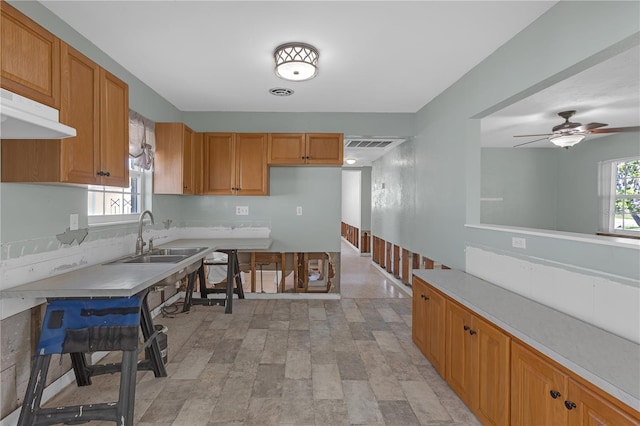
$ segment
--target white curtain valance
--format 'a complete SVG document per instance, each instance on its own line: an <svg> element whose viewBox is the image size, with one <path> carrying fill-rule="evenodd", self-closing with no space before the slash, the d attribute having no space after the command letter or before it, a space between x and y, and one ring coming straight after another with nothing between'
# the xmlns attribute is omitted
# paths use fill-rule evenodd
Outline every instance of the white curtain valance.
<svg viewBox="0 0 640 426"><path fill-rule="evenodd" d="M155 146L155 123L134 111L130 110L129 115L129 153L130 157L134 158L134 164L147 170L152 169Z"/></svg>

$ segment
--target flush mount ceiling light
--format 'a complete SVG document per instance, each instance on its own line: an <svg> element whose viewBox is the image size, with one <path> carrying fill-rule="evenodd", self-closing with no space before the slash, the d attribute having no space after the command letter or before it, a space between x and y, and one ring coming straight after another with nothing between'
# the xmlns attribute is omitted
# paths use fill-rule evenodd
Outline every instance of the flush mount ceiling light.
<svg viewBox="0 0 640 426"><path fill-rule="evenodd" d="M293 42L280 45L274 50L275 68L275 73L281 78L292 81L304 81L313 78L317 75L318 69L317 65L319 56L317 49L309 44Z"/></svg>
<svg viewBox="0 0 640 426"><path fill-rule="evenodd" d="M347 164L352 165L356 163L356 159L352 158L347 158L345 161Z"/></svg>
<svg viewBox="0 0 640 426"><path fill-rule="evenodd" d="M575 133L571 134L564 134L556 135L549 137L549 141L555 145L561 147L568 148L575 145L585 139L586 135L579 133Z"/></svg>

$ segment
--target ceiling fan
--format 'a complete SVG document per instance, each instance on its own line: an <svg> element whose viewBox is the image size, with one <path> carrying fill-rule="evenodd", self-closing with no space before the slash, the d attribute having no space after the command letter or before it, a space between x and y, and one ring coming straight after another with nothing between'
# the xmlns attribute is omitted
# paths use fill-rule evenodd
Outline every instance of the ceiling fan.
<svg viewBox="0 0 640 426"><path fill-rule="evenodd" d="M594 122L583 125L579 123L570 122L569 119L577 112L573 110L558 112L559 116L565 119L565 122L555 126L552 129L552 133L545 134L517 135L513 137L533 137L542 136L544 137L513 146L518 147L542 140L547 139L555 145L561 147L568 148L584 140L587 134L628 132L640 131L640 126L610 128L602 129L608 124Z"/></svg>

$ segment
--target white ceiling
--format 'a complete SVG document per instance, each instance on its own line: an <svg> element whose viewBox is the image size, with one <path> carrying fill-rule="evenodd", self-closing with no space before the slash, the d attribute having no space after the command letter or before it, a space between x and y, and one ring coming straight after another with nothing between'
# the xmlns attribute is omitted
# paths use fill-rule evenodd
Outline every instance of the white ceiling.
<svg viewBox="0 0 640 426"><path fill-rule="evenodd" d="M576 113L569 121L585 124L593 122L606 123L610 128L640 126L640 46L636 46L605 61L530 96L482 119L482 147L512 147L517 144L540 139L540 137L524 137L514 138L513 135L523 135L551 133L552 127L565 121L556 113L575 109ZM553 144L546 139L525 145L530 148L556 148ZM587 135L587 140L610 135L611 134ZM638 137L640 147L640 131Z"/></svg>
<svg viewBox="0 0 640 426"><path fill-rule="evenodd" d="M215 1L44 1L45 6L125 68L182 111L323 112L412 113L417 111L554 5L555 1ZM313 44L319 51L319 74L315 79L305 82L290 82L279 79L274 72L273 51L279 44L297 41ZM287 87L296 91L291 97L276 97L267 92L273 87ZM377 155L372 150L364 161L368 163ZM346 150L345 158L357 154Z"/></svg>

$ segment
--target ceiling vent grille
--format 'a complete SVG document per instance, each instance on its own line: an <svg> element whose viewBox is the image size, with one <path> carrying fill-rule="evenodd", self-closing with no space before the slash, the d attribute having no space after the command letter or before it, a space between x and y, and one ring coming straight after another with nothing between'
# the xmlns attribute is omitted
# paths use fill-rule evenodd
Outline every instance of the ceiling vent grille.
<svg viewBox="0 0 640 426"><path fill-rule="evenodd" d="M349 137L351 138L345 138L345 148L356 149L380 149L384 150L395 146L400 144L407 139L401 138L374 138L370 137L366 138L361 137L359 138Z"/></svg>
<svg viewBox="0 0 640 426"><path fill-rule="evenodd" d="M394 142L390 140L352 140L346 145L350 148L385 148Z"/></svg>

